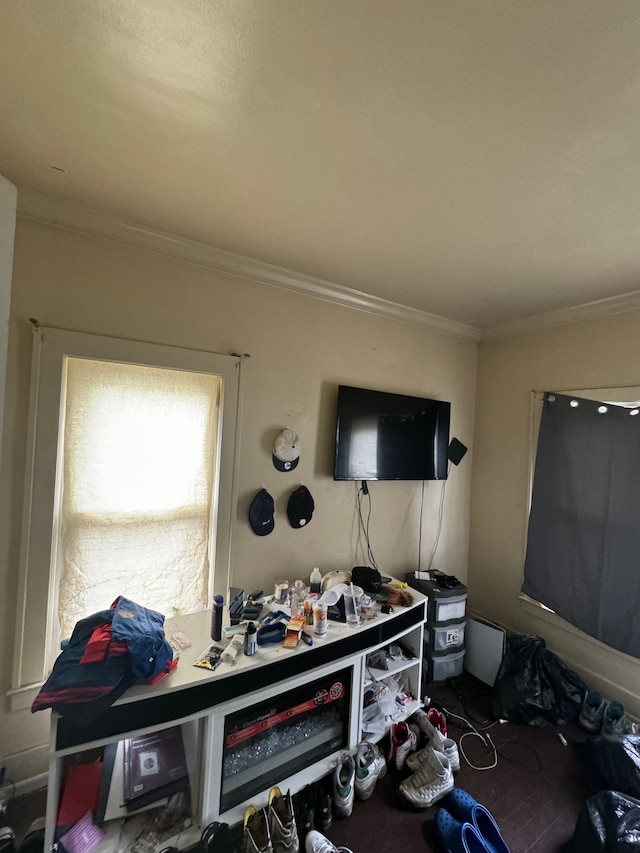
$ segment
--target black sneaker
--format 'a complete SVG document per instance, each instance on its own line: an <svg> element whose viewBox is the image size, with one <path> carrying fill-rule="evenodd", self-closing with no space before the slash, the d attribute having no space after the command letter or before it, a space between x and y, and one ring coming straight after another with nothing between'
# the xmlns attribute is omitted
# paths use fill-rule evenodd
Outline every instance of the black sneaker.
<svg viewBox="0 0 640 853"><path fill-rule="evenodd" d="M308 785L295 795L293 802L299 837L302 841L308 833L315 828L315 806L313 796L312 787Z"/></svg>
<svg viewBox="0 0 640 853"><path fill-rule="evenodd" d="M315 828L320 831L324 832L329 829L332 824L332 794L326 790L322 783L318 787L315 812Z"/></svg>
<svg viewBox="0 0 640 853"><path fill-rule="evenodd" d="M201 837L201 842L204 853L232 853L233 849L231 842L229 827L227 823L215 821L204 828Z"/></svg>

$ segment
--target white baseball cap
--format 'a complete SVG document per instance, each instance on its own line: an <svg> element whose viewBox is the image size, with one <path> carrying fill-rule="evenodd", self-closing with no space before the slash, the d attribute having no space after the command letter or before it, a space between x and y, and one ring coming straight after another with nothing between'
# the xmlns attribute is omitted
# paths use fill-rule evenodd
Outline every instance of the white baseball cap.
<svg viewBox="0 0 640 853"><path fill-rule="evenodd" d="M298 465L300 453L299 437L293 430L286 428L279 433L274 442L272 452L272 457L273 463L276 469L283 472L295 469Z"/></svg>

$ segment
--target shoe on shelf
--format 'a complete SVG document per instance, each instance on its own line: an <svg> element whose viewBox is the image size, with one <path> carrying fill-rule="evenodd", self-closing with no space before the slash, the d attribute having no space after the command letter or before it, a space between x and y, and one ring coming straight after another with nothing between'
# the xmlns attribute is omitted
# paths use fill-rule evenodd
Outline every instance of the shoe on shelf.
<svg viewBox="0 0 640 853"><path fill-rule="evenodd" d="M390 738L389 763L396 766L397 770L402 770L404 766L407 756L417 748L418 740L414 732L406 722L399 722L391 727Z"/></svg>
<svg viewBox="0 0 640 853"><path fill-rule="evenodd" d="M468 793L460 788L454 788L448 795L443 804L445 808L458 822L472 824L480 837L488 853L510 853L500 831L498 825L490 811L483 805L479 803Z"/></svg>
<svg viewBox="0 0 640 853"><path fill-rule="evenodd" d="M488 849L474 826L467 822L460 822L454 819L445 808L439 808L436 817L436 837L445 853L487 853Z"/></svg>
<svg viewBox="0 0 640 853"><path fill-rule="evenodd" d="M608 703L604 710L601 731L601 735L621 735L633 733L634 729L634 725L626 713L623 704L615 700Z"/></svg>
<svg viewBox="0 0 640 853"><path fill-rule="evenodd" d="M268 819L272 845L274 853L300 853L300 847L293 805L290 790L284 796L279 787L275 786L270 789L268 804Z"/></svg>
<svg viewBox="0 0 640 853"><path fill-rule="evenodd" d="M386 762L377 745L371 742L363 741L358 745L355 758L355 796L360 800L367 800L373 793L378 780L386 774Z"/></svg>
<svg viewBox="0 0 640 853"><path fill-rule="evenodd" d="M305 853L352 853L352 851L345 847L337 847L327 838L319 832L314 830L307 835L305 843Z"/></svg>
<svg viewBox="0 0 640 853"><path fill-rule="evenodd" d="M418 809L427 808L447 795L454 788L453 774L450 762L443 753L431 749L419 770L399 785L399 793L408 804Z"/></svg>
<svg viewBox="0 0 640 853"><path fill-rule="evenodd" d="M336 769L333 778L333 792L334 816L340 818L347 817L351 815L353 809L354 795L355 771L355 763L353 757L348 753L343 753L339 756Z"/></svg>
<svg viewBox="0 0 640 853"><path fill-rule="evenodd" d="M271 841L268 818L265 809L257 810L252 804L245 809L243 820L243 853L274 853Z"/></svg>
<svg viewBox="0 0 640 853"><path fill-rule="evenodd" d="M602 725L605 709L607 704L598 690L587 690L584 697L578 721L581 727L586 731L592 734L596 734L600 732Z"/></svg>
<svg viewBox="0 0 640 853"><path fill-rule="evenodd" d="M449 759L453 773L460 769L460 762L458 746L452 738L446 737L428 721L425 711L419 711L418 721L421 731L425 734L427 741L427 745L420 751L408 756L406 760L407 765L414 773L418 770L428 754L428 750L433 749L443 753Z"/></svg>

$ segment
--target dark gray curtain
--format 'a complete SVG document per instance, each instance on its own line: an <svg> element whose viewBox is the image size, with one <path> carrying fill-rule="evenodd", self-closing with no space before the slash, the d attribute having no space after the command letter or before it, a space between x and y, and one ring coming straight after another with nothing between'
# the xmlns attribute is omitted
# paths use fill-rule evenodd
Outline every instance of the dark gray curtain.
<svg viewBox="0 0 640 853"><path fill-rule="evenodd" d="M602 403L546 392L544 400L535 469L524 576L523 592L546 605L572 624L606 644L636 657L640 657L640 415L632 416L628 408L608 405L606 414L597 412Z"/></svg>

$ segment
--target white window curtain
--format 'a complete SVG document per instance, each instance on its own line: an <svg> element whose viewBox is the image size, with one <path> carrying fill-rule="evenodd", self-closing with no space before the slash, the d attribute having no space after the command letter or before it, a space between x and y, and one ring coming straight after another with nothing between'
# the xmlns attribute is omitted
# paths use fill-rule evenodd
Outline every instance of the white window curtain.
<svg viewBox="0 0 640 853"><path fill-rule="evenodd" d="M108 607L119 593L170 616L201 604L209 607L212 588L225 593L230 583L233 520L237 497L236 471L243 357L35 326L16 626L10 699L12 709L29 707L39 684L45 679L59 650L59 644L80 617Z"/></svg>
<svg viewBox="0 0 640 853"><path fill-rule="evenodd" d="M209 534L213 484L217 463L217 431L221 380L218 376L129 364L67 358L63 441L59 452L58 476L62 475L60 511L59 615L61 636L69 636L77 620L106 607L120 593L169 617L207 604L209 579Z"/></svg>

